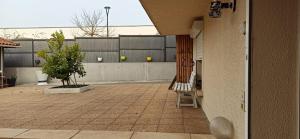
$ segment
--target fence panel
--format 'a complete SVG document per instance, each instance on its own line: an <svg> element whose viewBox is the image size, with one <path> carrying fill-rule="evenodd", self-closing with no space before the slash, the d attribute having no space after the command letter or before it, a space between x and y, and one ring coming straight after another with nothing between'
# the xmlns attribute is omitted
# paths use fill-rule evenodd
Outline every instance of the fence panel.
<svg viewBox="0 0 300 139"><path fill-rule="evenodd" d="M129 50L138 49L149 49L153 50L154 49L164 49L165 45L164 46L164 41L165 41L163 36L120 36L120 49L122 50L126 49L124 50L131 49Z"/></svg>
<svg viewBox="0 0 300 139"><path fill-rule="evenodd" d="M176 48L166 48L166 62L176 62Z"/></svg>
<svg viewBox="0 0 300 139"><path fill-rule="evenodd" d="M76 41L73 39L67 39L64 41L64 45L68 45L69 46L73 45Z"/></svg>
<svg viewBox="0 0 300 139"><path fill-rule="evenodd" d="M176 36L166 36L166 62L176 62Z"/></svg>
<svg viewBox="0 0 300 139"><path fill-rule="evenodd" d="M19 48L5 48L5 53L31 53L32 51L32 40L14 40L14 42L19 43L21 43L19 44L23 47Z"/></svg>
<svg viewBox="0 0 300 139"><path fill-rule="evenodd" d="M119 52L83 52L81 53L85 54L85 58L84 62L87 63L99 63L98 60L98 58L102 58L103 59L102 63L111 63L115 62L114 63L119 61Z"/></svg>
<svg viewBox="0 0 300 139"><path fill-rule="evenodd" d="M81 46L82 53L86 55L84 62L87 63L99 63L98 58L102 58L104 63L110 63L119 62L120 56L126 56L127 58L126 62L145 62L148 56L152 57L153 62L176 62L176 40L175 36L149 36L145 35L141 36L135 35L133 36L122 36L115 38L83 38L69 39L65 40L64 44L71 45L76 42ZM22 39L13 41L21 44L22 48L5 48L5 67L24 67L39 66L33 61L38 60L44 62L42 58L37 57L36 52L43 50L48 48L48 40L44 39L38 39L34 40L30 39Z"/></svg>
<svg viewBox="0 0 300 139"><path fill-rule="evenodd" d="M166 47L168 48L173 47L171 48L176 48L176 36L166 36Z"/></svg>
<svg viewBox="0 0 300 139"><path fill-rule="evenodd" d="M36 52L47 49L48 47L48 42L45 40L34 40L33 43L34 41L33 45L34 43L34 52Z"/></svg>
<svg viewBox="0 0 300 139"><path fill-rule="evenodd" d="M35 53L36 52L43 50L47 50L48 48L48 40L40 39L42 40L35 40L33 41L34 49L33 47ZM75 41L73 40L65 40L64 43L64 45L68 45L69 46L75 43Z"/></svg>
<svg viewBox="0 0 300 139"><path fill-rule="evenodd" d="M102 52L118 52L119 50L119 39L117 38L108 38L110 39L102 38L76 38L76 42L81 46L82 51L91 52L97 51Z"/></svg>
<svg viewBox="0 0 300 139"><path fill-rule="evenodd" d="M7 67L32 67L33 65L33 61L32 56L33 58L32 50L32 46L33 40L29 39L23 39L21 40L14 40L14 42L19 43L23 47L19 48L5 48L4 60L4 65Z"/></svg>
<svg viewBox="0 0 300 139"><path fill-rule="evenodd" d="M4 61L5 68L6 67L32 67L33 65L32 57L32 53L6 53L4 56L5 63Z"/></svg>
<svg viewBox="0 0 300 139"><path fill-rule="evenodd" d="M162 50L121 50L120 53L121 56L126 56L127 58L128 59L124 62L144 62L148 61L145 59L150 56L151 58L152 56L152 61L155 62L163 62L164 60L164 51Z"/></svg>

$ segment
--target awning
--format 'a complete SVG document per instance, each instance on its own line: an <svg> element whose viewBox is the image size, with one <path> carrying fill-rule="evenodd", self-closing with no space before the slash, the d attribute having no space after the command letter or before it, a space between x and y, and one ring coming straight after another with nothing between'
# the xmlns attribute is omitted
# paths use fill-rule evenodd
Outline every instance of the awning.
<svg viewBox="0 0 300 139"><path fill-rule="evenodd" d="M209 9L211 0L140 0L141 3L150 18L158 30L161 35L185 35L190 33L190 30L194 20L196 20L203 17L208 14Z"/></svg>
<svg viewBox="0 0 300 139"><path fill-rule="evenodd" d="M16 43L10 40L5 39L0 37L0 47L11 48L16 48L21 47L19 43Z"/></svg>

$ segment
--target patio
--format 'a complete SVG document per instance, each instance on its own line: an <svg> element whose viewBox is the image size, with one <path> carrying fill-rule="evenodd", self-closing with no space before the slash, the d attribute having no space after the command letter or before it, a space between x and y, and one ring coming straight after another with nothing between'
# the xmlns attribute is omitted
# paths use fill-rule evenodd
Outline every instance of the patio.
<svg viewBox="0 0 300 139"><path fill-rule="evenodd" d="M0 90L0 128L15 128L38 129L80 130L95 130L118 131L166 132L173 133L182 133L205 134L209 133L208 121L202 109L194 109L190 107L183 107L180 109L176 109L176 95L174 92L167 90L169 83L141 83L139 84L119 84L93 85L91 90L87 92L79 94L66 94L44 95L42 92L43 87L32 85L25 85L12 88L8 88Z"/></svg>

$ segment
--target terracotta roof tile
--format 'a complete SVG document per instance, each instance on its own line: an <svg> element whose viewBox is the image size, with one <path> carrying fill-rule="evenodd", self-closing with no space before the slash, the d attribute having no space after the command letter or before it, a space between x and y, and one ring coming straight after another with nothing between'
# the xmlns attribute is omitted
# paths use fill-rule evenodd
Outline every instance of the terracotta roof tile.
<svg viewBox="0 0 300 139"><path fill-rule="evenodd" d="M0 37L0 46L7 47L16 47L21 45L18 43L16 43L10 40L5 39Z"/></svg>

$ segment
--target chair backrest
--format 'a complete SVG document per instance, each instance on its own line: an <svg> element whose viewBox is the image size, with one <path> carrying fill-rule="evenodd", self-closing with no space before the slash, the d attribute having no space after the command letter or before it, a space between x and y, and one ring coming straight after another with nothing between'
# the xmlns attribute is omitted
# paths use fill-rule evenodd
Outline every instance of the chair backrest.
<svg viewBox="0 0 300 139"><path fill-rule="evenodd" d="M196 73L193 71L190 76L188 80L190 82L186 83L175 82L173 89L175 91L181 91L186 90L184 91L189 91L193 88L195 87L195 83Z"/></svg>
<svg viewBox="0 0 300 139"><path fill-rule="evenodd" d="M193 71L190 76L189 81L190 86L193 87L194 87L195 81L196 73Z"/></svg>

